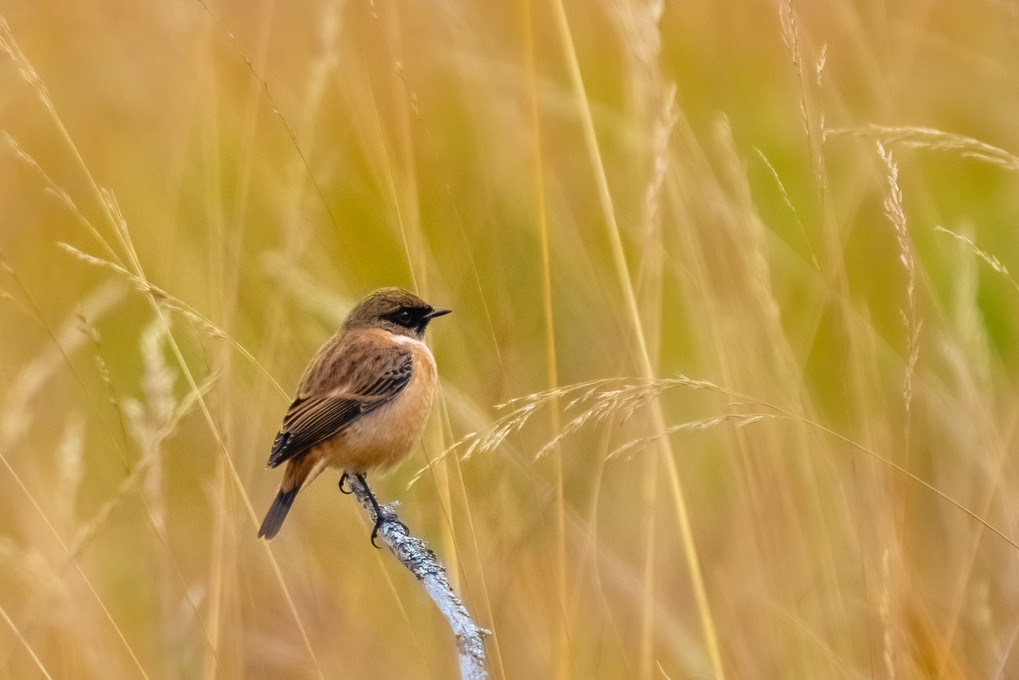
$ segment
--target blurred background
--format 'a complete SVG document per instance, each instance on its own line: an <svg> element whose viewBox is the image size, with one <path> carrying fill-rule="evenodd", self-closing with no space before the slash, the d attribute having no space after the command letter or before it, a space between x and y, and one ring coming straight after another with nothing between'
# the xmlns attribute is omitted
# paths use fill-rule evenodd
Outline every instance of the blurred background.
<svg viewBox="0 0 1019 680"><path fill-rule="evenodd" d="M438 554L483 627L492 678L1004 678L1019 675L1019 482L1016 459L1019 268L1019 5L1013 0L668 3L636 0L411 2L407 0L0 1L0 619L0 678L451 678L457 671L453 635L416 580L386 552L370 547L368 521L328 472L307 489L271 545L255 539L281 475L263 466L304 364L362 295L381 285L405 286L455 312L428 330L443 385L421 444L397 470L373 478L373 487Z"/></svg>

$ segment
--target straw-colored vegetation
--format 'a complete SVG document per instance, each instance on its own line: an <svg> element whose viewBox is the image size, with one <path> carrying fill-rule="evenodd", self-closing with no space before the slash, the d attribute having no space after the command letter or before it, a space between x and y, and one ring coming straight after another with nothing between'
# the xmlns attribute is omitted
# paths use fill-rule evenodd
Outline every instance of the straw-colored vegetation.
<svg viewBox="0 0 1019 680"><path fill-rule="evenodd" d="M0 577L0 678L452 678L457 668L451 633L429 599L390 554L372 549L365 517L327 473L302 494L279 538L266 545L255 533L279 480L263 463L302 366L360 295L380 285L403 285L456 312L429 329L443 384L430 424L412 458L373 487L442 558L479 623L494 632L487 642L492 678L1007 678L1019 674L1019 449L1019 283L1019 7L1014 0L863 2L470 1L318 0L311 2L0 0Z"/></svg>

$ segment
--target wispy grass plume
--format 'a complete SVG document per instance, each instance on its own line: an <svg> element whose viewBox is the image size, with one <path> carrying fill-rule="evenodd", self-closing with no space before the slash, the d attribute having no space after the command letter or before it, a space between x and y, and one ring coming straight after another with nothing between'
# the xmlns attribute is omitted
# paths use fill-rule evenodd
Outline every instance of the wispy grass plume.
<svg viewBox="0 0 1019 680"><path fill-rule="evenodd" d="M830 128L825 131L825 135L836 136L877 137L883 146L901 145L907 147L955 152L963 157L972 158L996 165L1011 171L1019 171L1019 156L975 138L928 127L903 126L897 127L873 125L862 128Z"/></svg>
<svg viewBox="0 0 1019 680"><path fill-rule="evenodd" d="M898 179L898 166L881 142L877 142L877 151L887 170L888 193L884 201L885 214L894 227L899 248L899 257L907 277L906 295L907 305L905 310L899 310L906 333L906 369L903 381L903 399L906 418L906 429L905 436L908 468L909 444L912 415L913 381L919 354L920 333L923 322L918 313L916 299L916 285L917 279L916 260L904 210L902 193Z"/></svg>
<svg viewBox="0 0 1019 680"><path fill-rule="evenodd" d="M486 432L469 434L454 445L448 452L462 450L461 459L466 461L473 456L497 450L509 436L523 429L534 416L551 403L561 403L563 413L569 418L557 434L533 453L536 459L546 455L562 443L564 439L584 428L598 426L610 420L619 423L625 422L641 409L652 404L668 391L682 387L697 390L706 389L729 395L735 395L710 382L693 379L681 375L673 378L649 379L619 378L599 379L551 389L516 398L498 406L508 413L498 418ZM768 414L729 414L719 417L697 420L670 426L660 434L626 443L611 452L610 457L618 456L643 447L672 433L685 430L699 431L730 422L741 426L772 417ZM734 401L733 406L742 405Z"/></svg>

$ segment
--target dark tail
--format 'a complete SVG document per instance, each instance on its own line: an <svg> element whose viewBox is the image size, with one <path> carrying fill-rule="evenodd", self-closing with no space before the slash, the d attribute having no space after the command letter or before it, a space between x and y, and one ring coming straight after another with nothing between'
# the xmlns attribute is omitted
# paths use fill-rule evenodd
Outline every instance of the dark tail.
<svg viewBox="0 0 1019 680"><path fill-rule="evenodd" d="M279 531L296 497L299 487L285 492L281 489L277 495L262 524L258 534L259 538L265 537L268 540L273 538Z"/></svg>

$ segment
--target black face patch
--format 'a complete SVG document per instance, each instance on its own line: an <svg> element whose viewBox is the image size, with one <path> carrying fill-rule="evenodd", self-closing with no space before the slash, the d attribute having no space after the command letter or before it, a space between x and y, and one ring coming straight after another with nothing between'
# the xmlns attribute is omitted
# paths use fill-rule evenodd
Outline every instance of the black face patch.
<svg viewBox="0 0 1019 680"><path fill-rule="evenodd" d="M431 310L430 308L404 307L387 315L386 318L401 327L423 331L427 325L429 320L427 316Z"/></svg>

